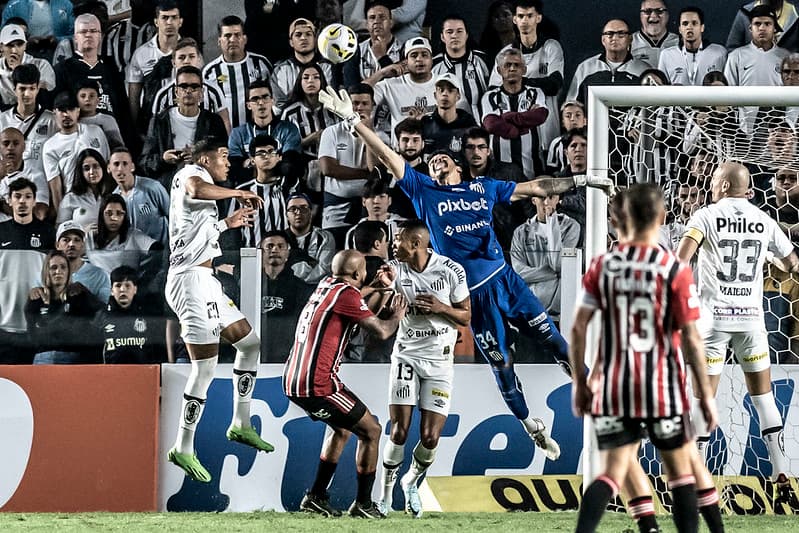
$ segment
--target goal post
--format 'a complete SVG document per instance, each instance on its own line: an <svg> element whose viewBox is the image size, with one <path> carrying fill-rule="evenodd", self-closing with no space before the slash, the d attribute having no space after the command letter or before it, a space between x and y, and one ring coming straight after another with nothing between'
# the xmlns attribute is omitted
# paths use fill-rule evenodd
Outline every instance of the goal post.
<svg viewBox="0 0 799 533"><path fill-rule="evenodd" d="M750 123L750 132L742 125L745 135L745 150L726 149L727 143L711 142L704 148L713 152L713 163L730 160L747 164L765 166L769 156L762 156L771 140L766 138L761 122L762 116L778 120L786 108L799 108L799 87L726 87L648 86L601 86L589 87L587 104L588 122L587 172L591 175L615 178L624 175L630 184L636 181L627 168L613 168L612 156L629 161L634 147L619 150L619 143L632 145L621 125L634 109L644 109L644 123L648 113L652 114L650 123L646 125L650 133L663 124L655 124L654 114L665 111L674 111L678 121L683 120L678 130L700 110L727 107L737 112L744 109L754 109L758 114L754 126ZM586 223L584 251L585 266L597 255L607 251L608 235L607 197L598 189L586 188ZM670 189L677 186L676 175L688 175L688 153L682 152L683 130L669 133L670 138L654 140L655 147L674 151L672 163L676 165L675 174L660 175L661 183ZM752 439L742 435L738 445L725 447L727 469L715 473L727 476L742 475L753 445ZM582 460L584 488L597 476L600 466L594 438L586 438ZM596 318L590 327L586 344L586 359L591 367L598 348L599 324ZM733 382L734 394L740 395L740 404L744 406L747 394L739 368L726 368L725 372ZM720 413L721 428L727 424L748 425L750 421L746 413ZM786 451L792 450L791 466L796 467L799 460L799 442L788 442L789 434L795 439L796 432L786 426ZM739 132L713 131L713 124L708 124L701 134L707 137L735 135ZM795 150L790 161L778 161L781 167L788 167L799 173L799 159ZM792 148L798 146L796 126L790 126L787 134L792 137ZM789 376L797 376L799 366L786 365L784 369ZM647 471L651 476L658 476L661 471L659 463ZM799 409L795 396L785 398L791 408ZM799 298L790 301L788 307L799 312ZM590 422L586 417L586 437L593 434ZM731 384L726 376L722 381L719 391ZM797 346L796 338L787 338L787 346ZM749 469L747 475L767 476ZM670 197L669 208L679 205ZM765 196L772 191L754 190ZM740 139L728 139L730 147ZM647 154L645 165L650 163L652 154ZM579 284L580 279L562 281ZM764 183L774 183L761 181L760 189L765 189ZM674 191L664 190L668 198ZM727 438L736 433L729 430Z"/></svg>

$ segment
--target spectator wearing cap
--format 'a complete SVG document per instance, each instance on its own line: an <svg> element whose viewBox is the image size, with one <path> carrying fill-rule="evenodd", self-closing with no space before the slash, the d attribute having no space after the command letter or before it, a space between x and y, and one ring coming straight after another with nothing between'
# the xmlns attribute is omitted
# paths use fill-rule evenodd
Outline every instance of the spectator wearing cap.
<svg viewBox="0 0 799 533"><path fill-rule="evenodd" d="M109 147L105 135L100 127L89 124L82 124L78 122L79 112L79 106L75 94L68 92L62 92L55 97L54 104L57 132L43 144L43 165L50 192L50 202L52 207L56 212L65 193L71 190L75 169L76 157L83 150L89 148L96 149L106 161L109 155Z"/></svg>
<svg viewBox="0 0 799 533"><path fill-rule="evenodd" d="M472 49L469 44L469 35L465 19L457 14L449 14L444 18L440 39L445 48L443 52L433 58L433 72L434 76L445 73L452 73L459 81L459 85L462 89L462 97L471 106L470 113L475 117L480 116L480 101L488 86L489 74L489 69L482 51Z"/></svg>
<svg viewBox="0 0 799 533"><path fill-rule="evenodd" d="M69 220L60 224L56 233L56 249L64 253L68 261L71 275L70 282L79 283L84 286L101 302L107 302L111 292L111 285L108 273L96 266L84 260L86 248L85 243L85 231L81 225L74 221Z"/></svg>
<svg viewBox="0 0 799 533"><path fill-rule="evenodd" d="M301 67L314 63L321 69L328 85L338 87L339 83L334 74L333 65L318 53L316 44L317 29L313 23L306 18L298 18L289 25L289 42L293 52L292 56L277 63L270 78L275 106L281 113L287 105L299 74Z"/></svg>
<svg viewBox="0 0 799 533"><path fill-rule="evenodd" d="M556 39L548 37L542 30L543 8L541 0L520 0L515 3L513 20L518 36L512 43L504 47L501 51L513 48L520 50L524 61L523 85L539 88L544 96L544 100L538 104L546 107L549 113L544 124L538 128L541 152L546 151L550 142L559 135L560 130L558 122L558 96L564 84L564 56L562 46ZM502 85L502 80L497 63L494 63L489 82L490 87Z"/></svg>
<svg viewBox="0 0 799 533"><path fill-rule="evenodd" d="M401 62L403 58L402 47L403 43L392 34L393 21L391 4L385 0L377 0L365 4L366 27L370 37L359 44L356 50L355 56L345 63L343 69L344 85L349 87L361 82L365 82L373 86L381 80L402 75L405 71Z"/></svg>
<svg viewBox="0 0 799 533"><path fill-rule="evenodd" d="M461 152L461 137L469 129L477 125L474 118L469 112L457 108L457 103L461 98L461 89L458 78L454 74L446 72L436 75L434 94L436 109L430 114L422 117L423 134L426 154L441 149L448 149L457 153Z"/></svg>
<svg viewBox="0 0 799 533"><path fill-rule="evenodd" d="M288 198L294 193L298 192L299 183L296 177L286 175L286 166L282 164L282 154L279 143L274 137L267 135L258 135L251 141L248 152L252 154L253 162L254 178L239 185L236 189L251 191L263 199L264 205L256 212L252 227L240 228L241 238L240 243L241 247L256 247L266 233L272 231L282 231L288 228L286 208ZM235 203L231 203L229 214L240 208Z"/></svg>
<svg viewBox="0 0 799 533"><path fill-rule="evenodd" d="M55 87L55 74L53 68L46 60L34 57L26 52L27 40L24 29L20 26L13 24L7 24L0 29L0 44L2 44L2 59L0 59L0 96L4 104L8 106L16 105L17 99L12 78L12 74L15 68L22 64L33 64L39 71L40 75L39 86L41 90L52 91Z"/></svg>
<svg viewBox="0 0 799 533"><path fill-rule="evenodd" d="M137 229L159 242L166 248L168 244L168 225L170 200L167 191L160 183L153 179L135 174L136 169L130 151L124 146L113 149L108 164L108 171L116 184L114 192L122 196L127 204L128 216L132 227Z"/></svg>
<svg viewBox="0 0 799 533"><path fill-rule="evenodd" d="M766 5L771 7L777 16L777 23L783 30L777 34L776 44L793 52L799 52L799 43L797 39L797 28L796 23L799 18L796 7L793 2L786 0L755 0L742 5L737 12L729 31L726 42L727 51L731 51L747 44L752 40L751 26L749 12L758 5Z"/></svg>
<svg viewBox="0 0 799 533"><path fill-rule="evenodd" d="M306 283L315 284L324 277L331 274L332 259L337 250L333 235L327 231L312 225L312 205L307 195L300 193L288 197L287 208L288 234L290 238L291 250L289 260L293 273Z"/></svg>
<svg viewBox="0 0 799 533"><path fill-rule="evenodd" d="M434 82L432 74L432 51L429 41L423 37L417 37L405 43L404 50L404 57L407 62L407 73L397 77L382 80L375 85L374 96L376 108L375 128L382 131L386 138L391 137L393 128L404 118L419 118L435 110L435 103L433 98L434 88Z"/></svg>
<svg viewBox="0 0 799 533"><path fill-rule="evenodd" d="M133 124L141 124L138 119L141 106L142 87L145 79L152 71L159 59L166 56L170 56L180 38L179 32L183 22L180 11L175 0L159 0L156 6L154 23L157 29L156 35L135 50L127 67L126 76L127 88Z"/></svg>
<svg viewBox="0 0 799 533"><path fill-rule="evenodd" d="M0 113L0 131L9 128L15 128L22 133L25 146L23 159L26 175L42 188L39 194L47 196L49 203L49 191L44 170L42 153L44 143L57 131L55 117L52 111L44 108L37 100L40 89L41 72L33 64L22 64L15 68L12 74L12 80L16 101L14 106Z"/></svg>
<svg viewBox="0 0 799 533"><path fill-rule="evenodd" d="M482 102L483 115L482 119L483 127L492 134L492 153L500 162L520 162L525 177L529 180L543 173L544 168L538 131L538 127L545 122L549 112L545 106L545 96L540 88L525 85L523 76L526 68L521 50L509 47L500 52L497 58L497 68L502 78L502 85L491 89L484 94Z"/></svg>
<svg viewBox="0 0 799 533"><path fill-rule="evenodd" d="M37 191L35 197L34 216L39 220L44 220L49 215L49 191L43 173L29 172L24 166L25 140L22 133L14 127L4 128L0 134L0 175L3 175L0 179L0 222L10 219L11 210L8 200L10 183L21 177L31 180L36 186Z"/></svg>
<svg viewBox="0 0 799 533"><path fill-rule="evenodd" d="M322 216L322 228L329 231L335 237L336 249L343 249L346 232L360 217L361 207L361 192L375 164L369 159L366 146L360 136L355 135L345 122L340 122L325 129L321 136L319 146L319 166L324 179L322 190L324 191ZM364 82L352 87L348 91L353 104L353 110L358 113L364 123L371 125L374 106L373 88Z"/></svg>
<svg viewBox="0 0 799 533"><path fill-rule="evenodd" d="M177 171L191 159L191 148L197 141L211 137L224 139L228 134L220 116L201 108L200 104L202 97L202 72L194 66L184 66L177 71L175 90L177 106L166 109L153 118L138 165L144 174L158 180L166 189L170 191L172 178Z"/></svg>
<svg viewBox="0 0 799 533"><path fill-rule="evenodd" d="M2 24L5 25L10 18L18 17L28 21L28 40L29 52L37 57L50 59L59 40L71 38L74 29L73 4L72 0L11 0L4 8L2 16Z"/></svg>
<svg viewBox="0 0 799 533"><path fill-rule="evenodd" d="M37 189L36 185L31 181L23 177L15 180L9 184L9 203L12 213L12 218L0 224L0 287L0 361L5 364L31 363L33 355L27 332L27 323L24 311L30 289L41 283L41 274L45 253L54 247L55 232L52 224L38 219L33 215Z"/></svg>
<svg viewBox="0 0 799 533"><path fill-rule="evenodd" d="M104 133L111 149L125 145L116 120L112 115L98 112L99 98L99 86L96 81L90 79L86 79L78 83L78 89L76 95L78 102L80 111L79 116L79 122L83 124L91 124L100 127Z"/></svg>

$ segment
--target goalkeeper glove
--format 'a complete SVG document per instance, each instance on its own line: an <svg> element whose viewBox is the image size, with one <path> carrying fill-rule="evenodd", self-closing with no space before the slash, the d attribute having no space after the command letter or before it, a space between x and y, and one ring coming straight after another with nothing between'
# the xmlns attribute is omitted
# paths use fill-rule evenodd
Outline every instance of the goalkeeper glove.
<svg viewBox="0 0 799 533"><path fill-rule="evenodd" d="M575 175L573 178L574 186L578 187L581 186L586 186L600 189L606 194L611 197L615 194L615 185L611 179L607 177L588 175Z"/></svg>
<svg viewBox="0 0 799 533"><path fill-rule="evenodd" d="M352 128L361 121L360 115L354 112L352 102L346 90L342 89L337 93L332 87L328 87L319 93L319 100L323 105L328 110L341 118Z"/></svg>

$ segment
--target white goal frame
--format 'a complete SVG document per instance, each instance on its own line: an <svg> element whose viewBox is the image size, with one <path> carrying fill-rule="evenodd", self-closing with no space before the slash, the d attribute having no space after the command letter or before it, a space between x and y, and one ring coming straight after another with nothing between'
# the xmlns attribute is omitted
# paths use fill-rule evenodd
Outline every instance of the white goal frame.
<svg viewBox="0 0 799 533"><path fill-rule="evenodd" d="M587 171L589 175L609 177L609 106L772 106L799 107L799 88L763 86L755 87L723 86L595 86L588 88L587 106L588 110L588 128ZM587 191L586 231L584 253L585 265L589 264L592 258L607 251L607 196L600 190L588 187ZM582 461L584 488L599 474L601 467L594 434L590 419L586 417ZM586 343L586 360L591 367L598 347L599 324L596 317L591 326ZM571 282L579 285L580 278Z"/></svg>

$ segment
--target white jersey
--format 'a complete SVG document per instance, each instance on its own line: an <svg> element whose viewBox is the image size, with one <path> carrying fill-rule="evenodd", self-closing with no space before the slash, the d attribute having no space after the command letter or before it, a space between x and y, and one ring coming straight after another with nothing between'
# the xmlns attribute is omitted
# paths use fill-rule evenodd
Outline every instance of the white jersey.
<svg viewBox="0 0 799 533"><path fill-rule="evenodd" d="M469 296L465 271L461 265L444 256L432 252L428 263L423 272L416 272L406 263L395 261L389 263L397 273L393 288L407 299L409 303L408 311L400 323L394 347L394 355L439 361L451 361L457 339L457 327L448 319L436 314L420 314L414 305L417 295L429 294L448 305L466 300Z"/></svg>
<svg viewBox="0 0 799 533"><path fill-rule="evenodd" d="M358 169L365 169L367 165L365 144L361 138L350 133L346 123L342 122L324 129L320 138L318 158L329 157L335 159L341 165ZM324 203L322 225L324 229L344 226L350 203L339 199L349 199L361 196L366 179L341 180L330 176L324 176L324 190L326 198Z"/></svg>
<svg viewBox="0 0 799 533"><path fill-rule="evenodd" d="M698 259L698 287L703 315L712 320L712 329L720 331L746 332L764 330L762 297L763 287L763 267L767 251L773 252L776 257L783 258L791 253L793 246L775 221L744 198L725 198L716 203L697 210L687 224L685 234L700 244Z"/></svg>
<svg viewBox="0 0 799 533"><path fill-rule="evenodd" d="M669 32L658 41L654 41L639 30L632 35L631 49L630 52L633 57L648 64L652 68L656 68L659 63L659 56L663 50L672 46L676 46L679 42L679 35Z"/></svg>
<svg viewBox="0 0 799 533"><path fill-rule="evenodd" d="M57 132L55 118L52 111L40 108L35 113L24 118L16 112L16 108L11 108L0 113L0 131L10 127L16 128L22 132L25 139L25 149L22 156L26 171L37 184L46 182L43 161L43 147L45 142Z"/></svg>
<svg viewBox="0 0 799 533"><path fill-rule="evenodd" d="M782 82L780 70L782 59L791 52L775 45L767 52L751 43L731 51L728 56L724 71L725 76L731 86L781 86Z"/></svg>
<svg viewBox="0 0 799 533"><path fill-rule="evenodd" d="M703 44L694 52L686 50L684 46L673 46L665 49L661 52L658 65L658 69L664 72L668 77L672 85L701 86L704 78L710 72L715 71L724 72L727 56L727 49L717 44Z"/></svg>
<svg viewBox="0 0 799 533"><path fill-rule="evenodd" d="M51 92L55 87L55 75L53 67L46 60L34 57L27 53L24 53L19 64L32 64L36 66L40 73L40 87ZM5 104L17 104L17 98L14 89L14 85L11 79L13 69L9 68L5 59L0 59L0 97Z"/></svg>
<svg viewBox="0 0 799 533"><path fill-rule="evenodd" d="M192 199L186 189L186 181L191 177L196 176L206 183L214 184L211 175L201 166L190 164L184 167L173 176L170 192L169 228L170 261L169 273L179 273L221 255L218 239L220 234L218 226L218 212L215 200Z"/></svg>
<svg viewBox="0 0 799 533"><path fill-rule="evenodd" d="M433 76L426 82L418 83L411 80L409 73L398 77L385 79L377 83L374 88L375 112L375 127L392 139L394 138L394 128L400 121L411 116L410 112L416 108L422 110L423 114L431 114L436 108L434 94L435 86Z"/></svg>
<svg viewBox="0 0 799 533"><path fill-rule="evenodd" d="M171 54L171 50L168 52L162 52L158 45L157 35L144 43L135 50L127 67L126 72L126 83L143 83L144 79L153 69L156 64L161 58Z"/></svg>
<svg viewBox="0 0 799 533"><path fill-rule="evenodd" d="M78 123L77 131L70 134L56 133L43 144L43 166L46 179L50 182L61 177L64 194L70 192L73 183L77 156L85 149L90 148L99 152L106 161L109 159L110 151L106 136L101 127L90 124Z"/></svg>

